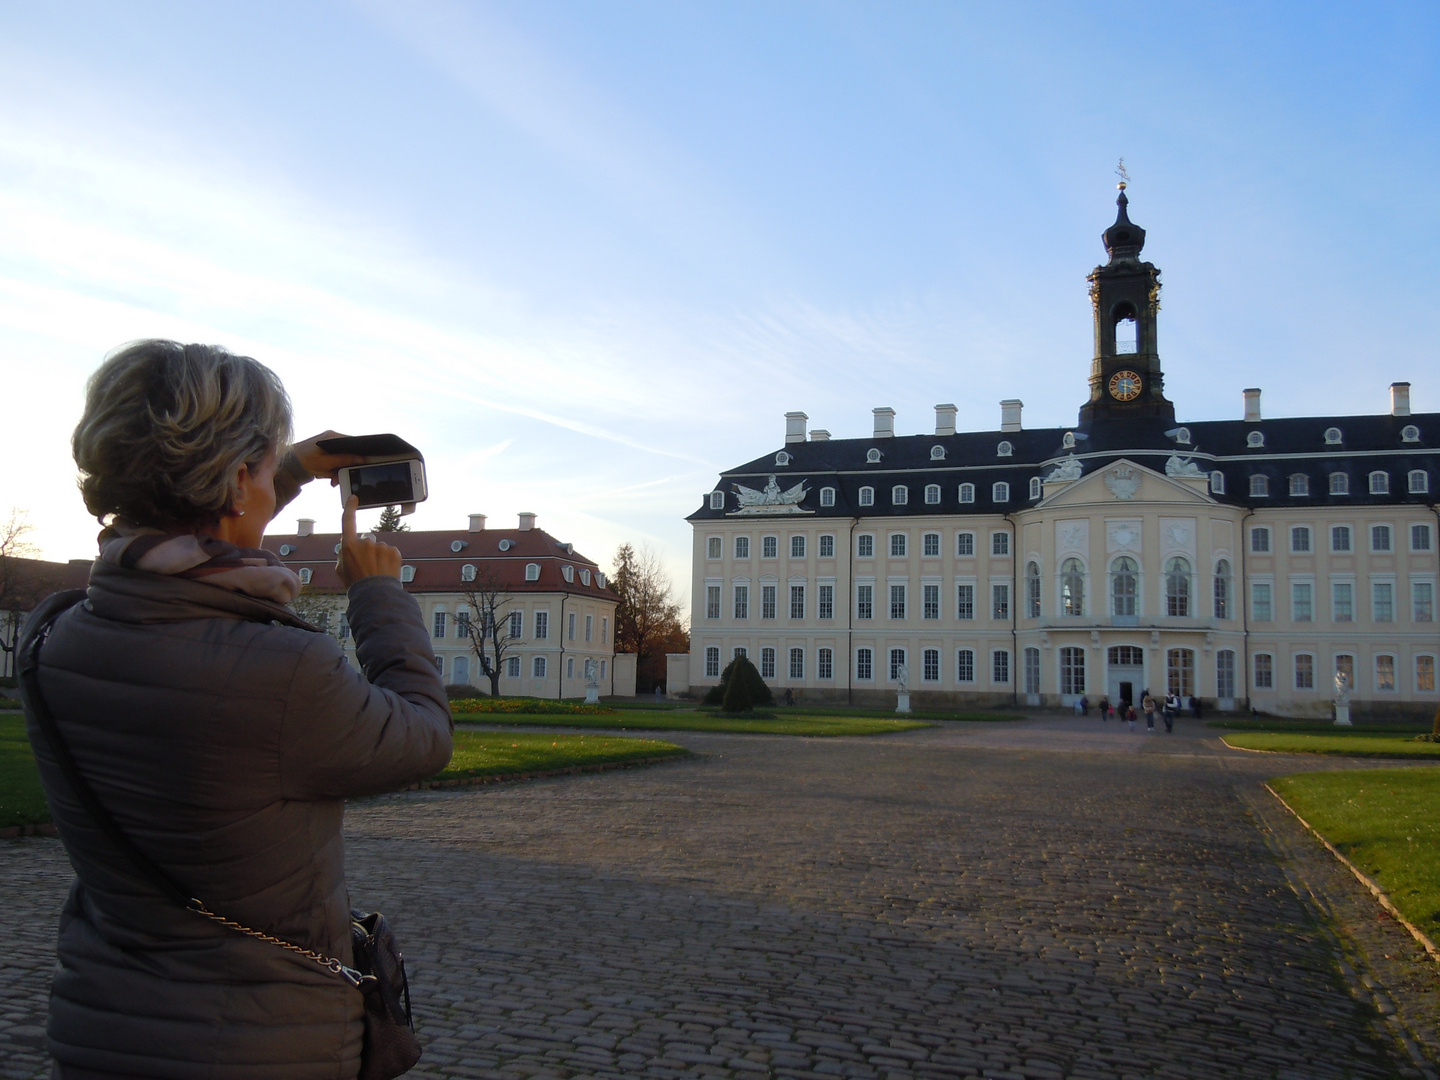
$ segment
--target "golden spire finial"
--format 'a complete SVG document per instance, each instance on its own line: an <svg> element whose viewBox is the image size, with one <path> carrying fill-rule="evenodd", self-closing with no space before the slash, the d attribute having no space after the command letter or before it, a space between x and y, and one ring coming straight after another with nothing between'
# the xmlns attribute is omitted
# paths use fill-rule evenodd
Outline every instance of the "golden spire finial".
<svg viewBox="0 0 1440 1080"><path fill-rule="evenodd" d="M1119 159L1115 173L1120 177L1120 181L1117 186L1119 190L1123 192L1128 185L1130 178L1125 166L1124 160L1122 155Z"/></svg>

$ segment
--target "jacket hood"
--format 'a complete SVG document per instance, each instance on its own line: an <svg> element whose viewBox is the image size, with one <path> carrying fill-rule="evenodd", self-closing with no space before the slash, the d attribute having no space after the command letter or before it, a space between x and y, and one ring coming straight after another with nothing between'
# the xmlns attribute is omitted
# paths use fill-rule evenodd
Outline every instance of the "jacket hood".
<svg viewBox="0 0 1440 1080"><path fill-rule="evenodd" d="M286 606L201 581L126 568L97 560L92 566L85 604L96 615L114 621L141 624L151 624L210 618L229 618L248 621L270 622L318 632L319 628L304 620Z"/></svg>

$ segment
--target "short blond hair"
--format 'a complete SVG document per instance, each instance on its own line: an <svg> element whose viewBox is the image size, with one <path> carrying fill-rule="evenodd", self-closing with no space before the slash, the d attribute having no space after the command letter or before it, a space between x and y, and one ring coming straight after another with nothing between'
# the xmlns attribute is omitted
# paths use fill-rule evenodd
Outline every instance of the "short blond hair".
<svg viewBox="0 0 1440 1080"><path fill-rule="evenodd" d="M154 339L130 343L111 353L87 383L85 411L72 436L72 449L86 506L103 524L117 516L139 525L187 530L215 524L232 504L234 476L241 465L256 466L270 454L286 447L291 439L291 403L276 374L252 358L234 355L221 347Z"/></svg>

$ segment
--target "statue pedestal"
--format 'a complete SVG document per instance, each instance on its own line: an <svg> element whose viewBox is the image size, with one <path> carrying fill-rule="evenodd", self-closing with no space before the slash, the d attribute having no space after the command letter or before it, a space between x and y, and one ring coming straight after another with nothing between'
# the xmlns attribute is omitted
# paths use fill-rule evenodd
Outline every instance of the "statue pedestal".
<svg viewBox="0 0 1440 1080"><path fill-rule="evenodd" d="M899 713L907 714L911 712L910 697L909 692L897 692L897 707L895 711Z"/></svg>
<svg viewBox="0 0 1440 1080"><path fill-rule="evenodd" d="M1334 726L1353 726L1350 716L1350 706L1348 702L1344 703L1337 702L1335 705L1335 715Z"/></svg>
<svg viewBox="0 0 1440 1080"><path fill-rule="evenodd" d="M586 691L585 704L599 704L598 684L592 684L587 685Z"/></svg>

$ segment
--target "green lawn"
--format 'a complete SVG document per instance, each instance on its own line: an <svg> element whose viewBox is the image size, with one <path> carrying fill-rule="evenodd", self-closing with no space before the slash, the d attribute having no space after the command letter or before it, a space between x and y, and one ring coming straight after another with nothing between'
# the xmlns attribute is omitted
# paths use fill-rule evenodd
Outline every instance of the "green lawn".
<svg viewBox="0 0 1440 1080"><path fill-rule="evenodd" d="M48 806L39 782L38 774L25 731L23 713L8 711L0 715L0 828L49 822L50 818Z"/></svg>
<svg viewBox="0 0 1440 1080"><path fill-rule="evenodd" d="M654 739L537 733L457 731L455 735L455 750L449 765L434 779L521 774L636 760L688 755L687 749ZM51 818L26 736L22 714L0 715L0 828L48 822Z"/></svg>
<svg viewBox="0 0 1440 1080"><path fill-rule="evenodd" d="M496 714L456 715L457 722L496 725L579 727L620 730L690 731L827 737L883 734L933 726L924 721L853 715L790 715L788 710L772 719L752 719L719 717L697 712L670 712L617 710L614 715L602 716L583 715L549 716Z"/></svg>
<svg viewBox="0 0 1440 1080"><path fill-rule="evenodd" d="M1287 731L1226 734L1222 737L1224 742L1234 748L1282 753L1305 753L1361 757L1422 758L1440 760L1440 743L1414 741L1414 736L1409 734L1340 733L1313 734Z"/></svg>
<svg viewBox="0 0 1440 1080"><path fill-rule="evenodd" d="M455 733L455 748L450 763L435 779L448 779L460 777L520 774L582 766L686 755L690 752L674 744L652 739L507 731L493 732L460 730Z"/></svg>
<svg viewBox="0 0 1440 1080"><path fill-rule="evenodd" d="M1440 769L1410 768L1305 773L1281 778L1269 782L1288 804L1359 868L1379 884L1402 914L1435 941L1440 935Z"/></svg>

